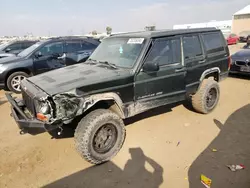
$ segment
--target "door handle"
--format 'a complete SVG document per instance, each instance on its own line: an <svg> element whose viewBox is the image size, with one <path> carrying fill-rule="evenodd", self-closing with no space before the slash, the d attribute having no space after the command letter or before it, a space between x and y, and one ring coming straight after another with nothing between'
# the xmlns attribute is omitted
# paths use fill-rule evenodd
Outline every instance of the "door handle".
<svg viewBox="0 0 250 188"><path fill-rule="evenodd" d="M185 68L179 68L174 70L176 71L174 72L181 72L185 70Z"/></svg>
<svg viewBox="0 0 250 188"><path fill-rule="evenodd" d="M201 60L197 63L205 63L207 61L205 60Z"/></svg>

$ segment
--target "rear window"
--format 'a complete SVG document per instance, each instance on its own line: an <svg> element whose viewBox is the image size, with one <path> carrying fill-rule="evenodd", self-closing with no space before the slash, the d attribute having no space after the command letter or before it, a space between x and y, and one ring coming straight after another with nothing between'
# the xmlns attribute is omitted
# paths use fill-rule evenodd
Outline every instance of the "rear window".
<svg viewBox="0 0 250 188"><path fill-rule="evenodd" d="M218 32L214 33L210 33L202 34L203 39L206 51L208 54L210 53L221 52L219 51L224 51L224 47L222 38L220 33Z"/></svg>
<svg viewBox="0 0 250 188"><path fill-rule="evenodd" d="M82 41L82 50L92 50L96 48L98 46L94 44L86 41Z"/></svg>
<svg viewBox="0 0 250 188"><path fill-rule="evenodd" d="M37 42L27 42L22 44L22 49L25 49L31 46Z"/></svg>
<svg viewBox="0 0 250 188"><path fill-rule="evenodd" d="M69 41L67 42L66 43L66 50L68 53L72 53L77 52L82 50L82 46L81 41Z"/></svg>

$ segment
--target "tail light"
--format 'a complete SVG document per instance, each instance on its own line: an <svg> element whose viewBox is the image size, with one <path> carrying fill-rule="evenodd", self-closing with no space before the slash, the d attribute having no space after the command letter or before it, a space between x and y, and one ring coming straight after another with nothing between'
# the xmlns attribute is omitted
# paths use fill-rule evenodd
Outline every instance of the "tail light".
<svg viewBox="0 0 250 188"><path fill-rule="evenodd" d="M228 63L228 70L230 70L232 64L232 60L231 56L229 56Z"/></svg>

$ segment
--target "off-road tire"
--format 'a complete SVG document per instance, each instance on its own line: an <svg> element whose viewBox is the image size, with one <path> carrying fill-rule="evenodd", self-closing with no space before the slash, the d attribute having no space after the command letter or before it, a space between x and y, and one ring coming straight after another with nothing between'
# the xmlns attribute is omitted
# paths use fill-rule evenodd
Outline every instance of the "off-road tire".
<svg viewBox="0 0 250 188"><path fill-rule="evenodd" d="M21 91L17 91L17 90L13 88L11 82L13 78L18 76L22 76L26 78L30 76L27 74L27 73L19 71L20 72L15 72L10 75L7 79L7 89L8 89L13 92L18 94L22 92Z"/></svg>
<svg viewBox="0 0 250 188"><path fill-rule="evenodd" d="M108 161L111 159L118 153L122 146L124 142L126 135L125 126L123 120L116 114L109 110L103 109L98 109L91 112L84 117L82 119L79 123L75 131L75 143L76 149L81 156L83 158L89 162L93 164L100 164ZM116 140L113 146L110 150L105 153L99 153L95 151L93 144L93 140L96 133L101 127L106 124L112 124L116 129Z"/></svg>
<svg viewBox="0 0 250 188"><path fill-rule="evenodd" d="M220 90L218 82L212 79L205 79L201 84L200 88L198 90L192 97L192 105L194 109L198 112L203 114L207 114L214 110L214 109L217 105L219 100L220 94ZM215 101L213 105L214 106L208 107L206 103L206 98L208 94L208 92L213 88L215 89L217 93Z"/></svg>

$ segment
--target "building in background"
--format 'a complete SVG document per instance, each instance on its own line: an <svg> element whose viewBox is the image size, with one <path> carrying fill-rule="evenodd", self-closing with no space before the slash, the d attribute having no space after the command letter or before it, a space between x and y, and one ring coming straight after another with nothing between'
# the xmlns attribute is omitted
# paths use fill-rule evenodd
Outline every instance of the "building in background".
<svg viewBox="0 0 250 188"><path fill-rule="evenodd" d="M175 25L174 24L173 29L184 29L199 28L214 27L218 29L221 29L223 33L231 33L232 21L233 20L217 21L213 20L209 22L199 23L185 24L179 25Z"/></svg>
<svg viewBox="0 0 250 188"><path fill-rule="evenodd" d="M241 32L250 31L250 5L247 6L237 12L233 15L232 30L232 32L239 35Z"/></svg>

